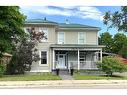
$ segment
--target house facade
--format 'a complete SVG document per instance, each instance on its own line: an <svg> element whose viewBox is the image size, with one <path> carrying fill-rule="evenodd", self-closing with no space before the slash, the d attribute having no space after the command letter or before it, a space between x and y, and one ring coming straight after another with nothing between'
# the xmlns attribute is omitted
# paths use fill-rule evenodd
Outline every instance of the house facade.
<svg viewBox="0 0 127 95"><path fill-rule="evenodd" d="M25 23L24 28L26 32L29 32L30 29L34 29L37 32L43 32L46 38L43 38L41 41L36 47L38 49L37 53L38 53L41 59L41 60L32 63L30 72L51 72L56 69L58 68L61 69L68 69L72 68L80 70L81 69L98 69L95 62L103 60L102 59L102 47L104 46L98 45L98 37L97 35L99 30L101 30L97 27L90 26L72 23L70 23L67 21L64 23L58 23L46 20L47 19L30 19L32 20L27 20Z"/></svg>

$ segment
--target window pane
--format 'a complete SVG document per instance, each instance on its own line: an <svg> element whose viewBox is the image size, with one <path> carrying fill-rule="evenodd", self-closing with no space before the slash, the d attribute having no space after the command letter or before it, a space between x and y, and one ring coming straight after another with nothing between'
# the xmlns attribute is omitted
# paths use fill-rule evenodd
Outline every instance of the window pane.
<svg viewBox="0 0 127 95"><path fill-rule="evenodd" d="M39 32L40 32L44 33L43 37L44 36L41 41L44 42L48 41L48 30L44 28L39 28Z"/></svg>
<svg viewBox="0 0 127 95"><path fill-rule="evenodd" d="M80 59L80 61L85 61L85 59Z"/></svg>
<svg viewBox="0 0 127 95"><path fill-rule="evenodd" d="M59 58L63 58L63 55L59 55Z"/></svg>
<svg viewBox="0 0 127 95"><path fill-rule="evenodd" d="M84 33L79 33L79 36L82 40L84 37Z"/></svg>
<svg viewBox="0 0 127 95"><path fill-rule="evenodd" d="M64 43L64 33L60 32L58 34L58 43L60 44Z"/></svg>
<svg viewBox="0 0 127 95"><path fill-rule="evenodd" d="M84 39L81 39L80 38L79 43L83 44L84 43Z"/></svg>
<svg viewBox="0 0 127 95"><path fill-rule="evenodd" d="M41 64L47 64L47 52L43 52L42 50L41 55Z"/></svg>
<svg viewBox="0 0 127 95"><path fill-rule="evenodd" d="M31 32L31 28L29 27L27 27L24 29L26 33L30 33Z"/></svg>
<svg viewBox="0 0 127 95"><path fill-rule="evenodd" d="M79 39L79 44L84 44L84 40L85 40L84 36L84 32L79 32L78 37L79 35L78 41Z"/></svg>

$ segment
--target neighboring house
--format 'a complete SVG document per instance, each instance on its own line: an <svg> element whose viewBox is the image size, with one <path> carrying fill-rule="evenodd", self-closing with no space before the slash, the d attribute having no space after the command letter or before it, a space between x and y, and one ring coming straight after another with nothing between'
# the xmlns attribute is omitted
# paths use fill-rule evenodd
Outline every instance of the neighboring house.
<svg viewBox="0 0 127 95"><path fill-rule="evenodd" d="M102 57L109 56L117 56L117 54L113 53L102 52Z"/></svg>
<svg viewBox="0 0 127 95"><path fill-rule="evenodd" d="M3 53L3 56L1 60L0 58L0 64L5 64L9 63L9 62L11 59L12 55L8 53Z"/></svg>
<svg viewBox="0 0 127 95"><path fill-rule="evenodd" d="M31 67L31 71L29 72L51 72L57 68L62 69L68 69L72 68L77 69L97 69L96 62L100 60L101 62L102 58L102 47L104 47L105 46L98 45L98 31L101 30L97 27L89 26L80 24L70 23L68 21L65 23L58 23L46 20L47 19L32 19L26 21L24 27L26 32L30 31L32 29L36 31L37 32L41 32L45 33L45 35L46 39L41 40L41 44L40 42L37 47L41 60L37 62L33 62Z"/></svg>

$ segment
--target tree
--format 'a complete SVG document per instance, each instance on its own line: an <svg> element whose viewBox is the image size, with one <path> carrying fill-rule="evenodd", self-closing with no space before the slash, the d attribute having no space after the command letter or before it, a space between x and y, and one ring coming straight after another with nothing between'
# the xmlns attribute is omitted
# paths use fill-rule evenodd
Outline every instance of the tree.
<svg viewBox="0 0 127 95"><path fill-rule="evenodd" d="M25 39L23 40L22 41L20 45L19 45L16 51L15 51L13 56L9 64L7 64L7 74L23 74L26 72L24 71L29 71L31 69L31 65L33 61L35 61L39 60L39 55L38 55L33 52L36 52L36 49L34 49L35 47L35 43L30 41L28 41Z"/></svg>
<svg viewBox="0 0 127 95"><path fill-rule="evenodd" d="M119 55L120 55L125 58L127 58L127 42L125 43L124 43L120 51L119 50Z"/></svg>
<svg viewBox="0 0 127 95"><path fill-rule="evenodd" d="M127 43L127 39L126 35L125 35L121 33L118 33L114 35L112 47L113 49L112 48L113 53L114 53L118 54L124 44Z"/></svg>
<svg viewBox="0 0 127 95"><path fill-rule="evenodd" d="M109 76L112 76L114 72L121 72L119 73L126 71L127 70L127 66L122 63L121 61L114 57L103 57L102 62L99 62L97 63L98 67L99 68Z"/></svg>
<svg viewBox="0 0 127 95"><path fill-rule="evenodd" d="M21 14L19 10L21 9L17 6L0 6L0 58L2 57L2 53L5 52L11 51L14 47L14 46L13 42L16 42L24 36L24 34L23 27L22 29L25 20L25 16L22 14Z"/></svg>
<svg viewBox="0 0 127 95"><path fill-rule="evenodd" d="M117 12L112 13L109 11L105 13L104 20L103 19L104 24L109 25L109 29L110 28L114 27L118 29L118 31L122 31L127 32L127 6L122 6L120 11L115 11Z"/></svg>
<svg viewBox="0 0 127 95"><path fill-rule="evenodd" d="M104 45L107 47L103 48L104 53L105 52L113 53L118 54L119 54L119 52L123 46L127 43L127 39L126 35L125 35L122 33L118 33L114 35L114 37L112 37L112 35L108 32L104 32L106 33L102 33L99 38L99 43L100 45Z"/></svg>
<svg viewBox="0 0 127 95"><path fill-rule="evenodd" d="M13 56L9 64L7 64L7 74L24 74L26 70L27 71L30 71L32 62L35 61L41 60L40 59L36 48L36 44L37 46L38 42L41 42L41 39L45 38L47 37L45 37L43 32L35 31L33 28L29 30L29 33L27 37L20 41L19 45L17 45L17 50L15 51Z"/></svg>
<svg viewBox="0 0 127 95"><path fill-rule="evenodd" d="M6 68L5 64L2 64L1 62L0 67L0 76L1 78L4 74L6 70Z"/></svg>
<svg viewBox="0 0 127 95"><path fill-rule="evenodd" d="M105 52L107 52L111 53L112 51L112 47L113 41L112 34L111 36L109 32L104 32L106 33L102 33L99 38L99 44L101 45L105 45L107 47L103 48L104 53Z"/></svg>

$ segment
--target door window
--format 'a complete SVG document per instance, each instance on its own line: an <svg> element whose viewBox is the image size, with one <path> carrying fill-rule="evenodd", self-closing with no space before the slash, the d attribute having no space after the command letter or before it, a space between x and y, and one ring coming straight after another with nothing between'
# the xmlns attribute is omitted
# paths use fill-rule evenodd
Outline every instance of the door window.
<svg viewBox="0 0 127 95"><path fill-rule="evenodd" d="M59 58L63 58L63 55L59 55Z"/></svg>

